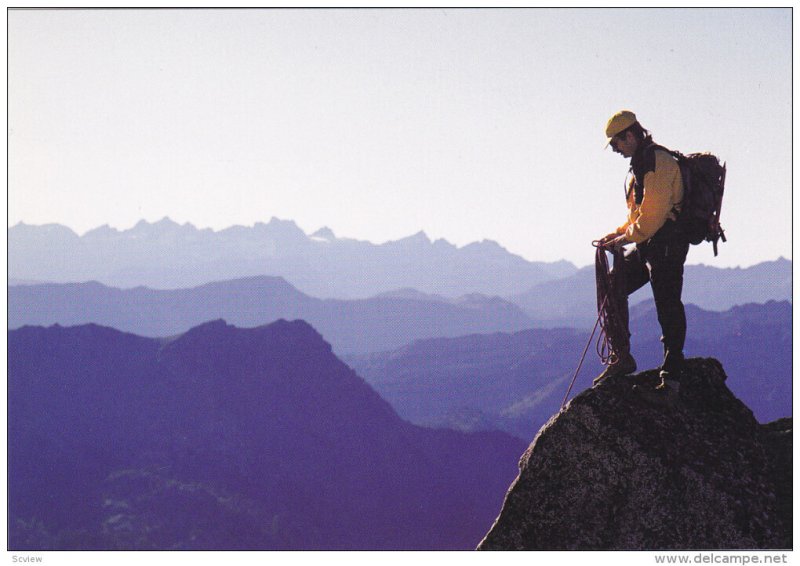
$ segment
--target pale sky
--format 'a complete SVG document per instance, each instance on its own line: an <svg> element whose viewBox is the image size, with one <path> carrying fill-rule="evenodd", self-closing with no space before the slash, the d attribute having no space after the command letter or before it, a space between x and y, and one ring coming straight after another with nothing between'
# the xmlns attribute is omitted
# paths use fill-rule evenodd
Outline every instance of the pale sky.
<svg viewBox="0 0 800 566"><path fill-rule="evenodd" d="M337 235L380 243L425 231L432 239L443 238L458 245L489 238L529 260L567 259L581 266L593 262L592 241L624 221L623 183L628 161L604 148L606 119L620 108L633 110L659 143L686 152L710 150L729 162L722 220L730 239L714 259L709 245L692 248L688 262L727 267L791 256L791 86L791 9L778 9L657 9L179 10L12 11L8 12L9 194L8 225L60 222L81 233L105 223L120 229L165 217L214 229L265 222L274 217L295 221L307 234L328 225Z"/></svg>

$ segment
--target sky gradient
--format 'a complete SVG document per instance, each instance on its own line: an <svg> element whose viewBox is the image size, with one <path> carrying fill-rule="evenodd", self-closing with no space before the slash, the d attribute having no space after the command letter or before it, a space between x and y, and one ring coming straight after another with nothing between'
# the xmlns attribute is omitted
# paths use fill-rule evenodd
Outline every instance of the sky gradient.
<svg viewBox="0 0 800 566"><path fill-rule="evenodd" d="M216 229L279 218L293 220L309 234L326 225L338 235L381 243L420 232L461 245L489 238L531 261L566 259L582 266L594 261L591 241L624 222L623 182L628 161L603 148L605 120L618 109L632 109L661 144L686 152L710 150L729 162L722 222L730 238L715 259L708 244L691 249L688 262L741 267L791 254L792 186L791 9L779 9L694 9L144 10L11 10L8 15L9 99L9 225L59 222L81 233L106 223L120 229L164 217Z"/></svg>

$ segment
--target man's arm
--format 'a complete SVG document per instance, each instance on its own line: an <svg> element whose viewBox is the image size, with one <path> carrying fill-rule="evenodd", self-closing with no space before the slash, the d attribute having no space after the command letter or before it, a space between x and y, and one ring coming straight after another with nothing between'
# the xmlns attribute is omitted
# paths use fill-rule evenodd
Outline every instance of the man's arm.
<svg viewBox="0 0 800 566"><path fill-rule="evenodd" d="M662 151L656 151L656 161L655 170L646 174L644 178L644 195L638 210L638 215L634 221L630 223L626 230L625 235L629 242L639 243L650 239L664 224L669 217L674 205L673 196L680 181L680 170L675 159Z"/></svg>

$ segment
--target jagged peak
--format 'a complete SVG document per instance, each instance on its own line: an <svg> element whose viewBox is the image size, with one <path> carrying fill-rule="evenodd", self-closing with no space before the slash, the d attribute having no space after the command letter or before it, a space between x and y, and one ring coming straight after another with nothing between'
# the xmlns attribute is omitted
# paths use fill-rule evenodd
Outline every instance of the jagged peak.
<svg viewBox="0 0 800 566"><path fill-rule="evenodd" d="M423 245L427 245L431 244L431 241L427 235L422 229L416 233L406 237L396 240L387 242L383 245L392 246L397 246L412 245L416 246Z"/></svg>
<svg viewBox="0 0 800 566"><path fill-rule="evenodd" d="M764 457L768 448L762 428L749 409L725 386L726 376L721 364L713 358L689 358L678 385L662 390L655 388L660 381L657 369L608 379L576 396L542 428L520 461L520 474L508 492L502 512L478 549L616 550L639 549L785 548L791 537L791 520L777 503L784 476L792 471L776 469Z"/></svg>
<svg viewBox="0 0 800 566"><path fill-rule="evenodd" d="M280 219L274 216L272 216L266 226L272 227L287 227L300 230L299 228L294 220L288 220Z"/></svg>
<svg viewBox="0 0 800 566"><path fill-rule="evenodd" d="M261 326L245 328L233 326L222 319L216 319L196 326L180 335L164 340L161 350L161 355L171 357L176 355L185 360L195 360L199 358L214 360L218 356L228 356L232 352L237 352L242 355L271 356L277 353L293 360L306 360L311 356L333 356L332 347L310 324L302 320L288 320L280 319Z"/></svg>
<svg viewBox="0 0 800 566"><path fill-rule="evenodd" d="M130 229L127 231L134 233L142 233L144 232L149 233L154 231L154 228L157 231L176 227L180 226L166 216L161 219L152 223L147 221L146 219L141 219Z"/></svg>
<svg viewBox="0 0 800 566"><path fill-rule="evenodd" d="M302 319L297 319L289 320L281 318L270 323L256 327L255 330L263 331L268 330L280 332L291 332L297 334L301 334L315 340L322 340L322 335L309 323Z"/></svg>
<svg viewBox="0 0 800 566"><path fill-rule="evenodd" d="M177 337L177 341L188 341L198 338L206 338L210 337L219 338L226 335L244 335L248 334L266 336L289 336L301 339L309 343L324 343L329 351L331 347L325 342L321 334L310 324L303 319L288 320L281 318L267 324L251 328L243 328L229 324L223 319L211 320L196 326Z"/></svg>
<svg viewBox="0 0 800 566"><path fill-rule="evenodd" d="M101 236L114 235L119 234L119 230L113 227L112 227L107 223L96 227L85 232L82 237L87 238L91 238Z"/></svg>
<svg viewBox="0 0 800 566"><path fill-rule="evenodd" d="M311 236L312 238L316 238L328 241L332 241L336 239L334 232L328 227L326 226L321 228L315 232Z"/></svg>
<svg viewBox="0 0 800 566"><path fill-rule="evenodd" d="M463 246L462 250L487 251L498 251L507 252L506 248L505 248L497 242L493 240L489 239L482 239L482 240L470 243Z"/></svg>
<svg viewBox="0 0 800 566"><path fill-rule="evenodd" d="M297 241L303 241L309 238L302 229L292 220L282 220L273 216L268 223L256 222L253 227L255 233L261 233L270 236L275 236L287 238Z"/></svg>
<svg viewBox="0 0 800 566"><path fill-rule="evenodd" d="M200 324L193 327L181 335L182 340L200 336L217 335L225 332L230 329L234 329L235 327L229 324L223 319L214 319Z"/></svg>

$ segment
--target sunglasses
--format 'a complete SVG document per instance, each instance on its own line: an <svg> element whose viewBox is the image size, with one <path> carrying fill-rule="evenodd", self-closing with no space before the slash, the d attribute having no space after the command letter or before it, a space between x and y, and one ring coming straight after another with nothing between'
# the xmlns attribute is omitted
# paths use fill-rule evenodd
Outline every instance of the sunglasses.
<svg viewBox="0 0 800 566"><path fill-rule="evenodd" d="M625 139L627 134L629 130L627 129L626 129L616 134L612 137L612 143L621 141Z"/></svg>

